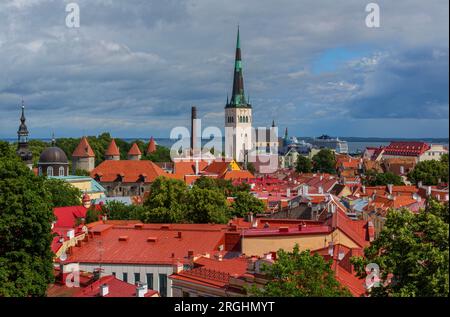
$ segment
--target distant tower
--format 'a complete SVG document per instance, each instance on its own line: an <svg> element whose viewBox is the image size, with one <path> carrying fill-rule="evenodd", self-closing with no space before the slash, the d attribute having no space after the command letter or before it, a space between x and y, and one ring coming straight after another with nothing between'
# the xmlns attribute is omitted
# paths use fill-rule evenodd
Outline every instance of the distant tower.
<svg viewBox="0 0 450 317"><path fill-rule="evenodd" d="M32 169L33 165L33 158L32 153L29 149L28 141L28 137L29 133L25 122L26 120L24 112L25 107L24 106L24 102L22 99L22 112L20 120L21 122L17 133L18 135L18 145L16 153L29 168Z"/></svg>
<svg viewBox="0 0 450 317"><path fill-rule="evenodd" d="M197 116L197 109L194 105L191 109L191 140L190 145L191 149L191 153L194 157L194 155L199 153L199 140L200 134L198 130L199 130L199 122Z"/></svg>
<svg viewBox="0 0 450 317"><path fill-rule="evenodd" d="M133 143L133 144L129 151L127 155L128 155L128 160L140 160L142 156L142 153L139 148L137 144L135 143Z"/></svg>
<svg viewBox="0 0 450 317"><path fill-rule="evenodd" d="M116 144L115 139L112 139L112 140L109 145L106 152L105 153L105 160L120 160L120 153L119 149Z"/></svg>
<svg viewBox="0 0 450 317"><path fill-rule="evenodd" d="M238 28L234 71L233 88L231 100L225 105L226 154L239 162L243 162L247 151L252 150L252 107L246 100L244 90L244 86L240 42L240 33ZM234 134L231 128L235 129Z"/></svg>
<svg viewBox="0 0 450 317"><path fill-rule="evenodd" d="M156 144L154 139L153 136L152 136L149 142L146 152L146 154L150 154L155 152L156 150Z"/></svg>
<svg viewBox="0 0 450 317"><path fill-rule="evenodd" d="M72 155L72 169L74 173L77 170L84 170L90 172L95 168L95 154L90 145L86 137L83 136L80 141L80 142L74 151Z"/></svg>

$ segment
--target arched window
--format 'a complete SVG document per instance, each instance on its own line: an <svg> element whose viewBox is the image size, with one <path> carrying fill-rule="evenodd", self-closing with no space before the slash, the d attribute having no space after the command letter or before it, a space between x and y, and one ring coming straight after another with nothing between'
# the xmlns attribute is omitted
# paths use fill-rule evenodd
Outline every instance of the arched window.
<svg viewBox="0 0 450 317"><path fill-rule="evenodd" d="M65 176L65 172L64 167L61 166L59 169L59 176Z"/></svg>
<svg viewBox="0 0 450 317"><path fill-rule="evenodd" d="M47 169L47 176L53 176L53 167L49 166Z"/></svg>

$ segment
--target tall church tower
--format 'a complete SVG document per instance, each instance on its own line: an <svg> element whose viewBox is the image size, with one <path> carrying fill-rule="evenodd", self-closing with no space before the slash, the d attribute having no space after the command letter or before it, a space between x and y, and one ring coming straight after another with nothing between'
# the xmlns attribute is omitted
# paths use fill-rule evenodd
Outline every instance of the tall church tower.
<svg viewBox="0 0 450 317"><path fill-rule="evenodd" d="M17 133L18 135L18 145L16 153L29 168L32 169L33 165L33 160L32 153L29 149L28 141L28 137L29 133L25 122L26 120L24 112L25 106L24 107L24 102L22 99L22 112L20 120L21 122Z"/></svg>
<svg viewBox="0 0 450 317"><path fill-rule="evenodd" d="M227 103L225 107L225 152L228 158L232 158L239 162L243 162L245 158L246 153L252 149L252 108L246 99L244 91L244 85L241 53L239 28L238 26L237 39L235 61L233 87L231 100L227 99Z"/></svg>

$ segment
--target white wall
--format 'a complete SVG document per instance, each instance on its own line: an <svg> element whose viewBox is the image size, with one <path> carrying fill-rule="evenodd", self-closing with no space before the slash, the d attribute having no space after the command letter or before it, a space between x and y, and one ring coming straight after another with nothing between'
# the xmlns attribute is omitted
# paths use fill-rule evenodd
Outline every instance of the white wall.
<svg viewBox="0 0 450 317"><path fill-rule="evenodd" d="M113 272L115 272L116 276L119 280L123 280L123 273L128 273L128 283L133 285L137 282L147 282L146 277L146 273L153 273L153 286L149 285L148 284L148 288L159 291L159 274L166 274L167 276L167 297L172 297L172 281L168 277L170 275L173 273L173 267L168 265L142 265L120 264L102 264L101 267L103 271L101 276L108 275L112 275ZM80 263L80 270L83 271L92 272L96 269L99 268L99 264L84 263ZM140 273L140 281L134 281L134 273Z"/></svg>

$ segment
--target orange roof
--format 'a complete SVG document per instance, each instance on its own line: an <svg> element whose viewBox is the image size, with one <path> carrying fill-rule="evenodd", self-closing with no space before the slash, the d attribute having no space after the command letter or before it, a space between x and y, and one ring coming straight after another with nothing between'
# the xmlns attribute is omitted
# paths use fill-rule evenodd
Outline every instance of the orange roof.
<svg viewBox="0 0 450 317"><path fill-rule="evenodd" d="M228 169L230 162L222 161L214 161L203 170L209 173L218 174L219 177L222 177Z"/></svg>
<svg viewBox="0 0 450 317"><path fill-rule="evenodd" d="M112 263L157 264L171 265L176 261L187 262L186 258L190 250L196 255L218 251L218 246L224 244L224 225L201 224L184 225L170 224L140 224L138 228L134 225L104 225L100 224L88 229L92 234L87 242L83 242L80 247L74 247L67 262L90 263ZM98 247L100 242L103 249L101 260L99 257Z"/></svg>
<svg viewBox="0 0 450 317"><path fill-rule="evenodd" d="M72 155L72 157L83 157L81 158L88 157L95 157L95 154L90 145L86 137L82 137L79 144L78 145L74 151Z"/></svg>
<svg viewBox="0 0 450 317"><path fill-rule="evenodd" d="M137 144L135 143L134 142L128 153L128 155L140 155L142 154Z"/></svg>
<svg viewBox="0 0 450 317"><path fill-rule="evenodd" d="M188 281L192 283L203 285L216 288L227 288L231 276L239 277L246 273L247 269L247 259L242 257L230 259L219 260L203 257L201 257L195 261L195 268L190 270L182 271L180 273L171 275L171 279L176 279Z"/></svg>
<svg viewBox="0 0 450 317"><path fill-rule="evenodd" d="M145 183L149 183L159 176L168 176L169 174L164 171L153 162L146 160L132 161L134 160L120 160L116 161L110 160L106 160L96 167L90 174L92 178L96 178L97 175L100 182L112 182L116 180L119 175L123 177L122 182L127 183L131 183L138 182L141 178L145 178Z"/></svg>
<svg viewBox="0 0 450 317"><path fill-rule="evenodd" d="M174 162L174 174L182 176L189 175L194 175L195 173L195 165L196 165L195 161L178 161ZM201 160L198 164L199 168L199 171L201 171L207 167L208 163L205 161Z"/></svg>
<svg viewBox="0 0 450 317"><path fill-rule="evenodd" d="M105 155L110 156L120 156L120 152L118 147L117 146L115 142L115 138L114 140L113 138L109 145L105 154Z"/></svg>
<svg viewBox="0 0 450 317"><path fill-rule="evenodd" d="M152 153L156 151L156 145L153 137L151 137L151 138L148 145L147 150L146 152L148 153Z"/></svg>
<svg viewBox="0 0 450 317"><path fill-rule="evenodd" d="M247 170L234 170L230 171L226 171L224 176L223 177L224 179L229 180L249 179L255 178L255 176Z"/></svg>

